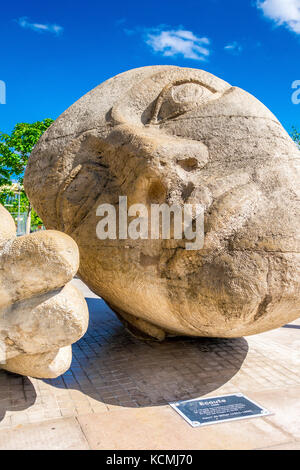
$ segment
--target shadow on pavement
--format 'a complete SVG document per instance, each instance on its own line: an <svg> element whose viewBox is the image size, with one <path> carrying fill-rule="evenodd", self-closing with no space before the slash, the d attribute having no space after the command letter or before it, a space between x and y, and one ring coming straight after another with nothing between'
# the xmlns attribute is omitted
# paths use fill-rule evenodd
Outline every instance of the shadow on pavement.
<svg viewBox="0 0 300 470"><path fill-rule="evenodd" d="M18 375L2 370L0 370L0 422L3 420L7 411L19 411L24 410L28 408L34 404L36 399L36 394L35 389L32 383L29 378Z"/></svg>
<svg viewBox="0 0 300 470"><path fill-rule="evenodd" d="M90 312L90 324L87 334L73 346L73 362L70 370L59 379L45 381L53 386L79 390L102 403L132 407L161 405L172 401L193 398L204 395L217 389L227 382L239 371L248 352L248 345L246 339L188 338L184 337L170 338L161 343L153 341L142 342L130 335L102 299L96 298L87 298Z"/></svg>

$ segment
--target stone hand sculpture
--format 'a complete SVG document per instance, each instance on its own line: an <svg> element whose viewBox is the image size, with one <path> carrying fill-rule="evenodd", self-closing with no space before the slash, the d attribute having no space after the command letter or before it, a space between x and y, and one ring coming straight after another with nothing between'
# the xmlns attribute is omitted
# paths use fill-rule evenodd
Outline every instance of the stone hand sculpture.
<svg viewBox="0 0 300 470"><path fill-rule="evenodd" d="M78 249L75 242L67 235L54 231L42 231L16 238L15 224L9 213L0 204L0 368L20 374L41 378L51 378L59 376L69 368L72 357L71 344L78 340L86 331L88 324L88 311L86 303L81 293L74 287L69 282L77 272L79 261Z"/></svg>
<svg viewBox="0 0 300 470"><path fill-rule="evenodd" d="M25 187L32 203L48 227L64 231L76 241L80 250L80 276L97 294L101 295L128 327L136 334L163 339L165 335L232 337L254 334L283 325L300 316L299 289L299 150L273 114L253 96L204 71L170 66L153 66L128 71L105 82L87 94L63 113L41 138L31 155L25 177ZM127 196L128 206L138 203L150 208L151 204L200 204L204 211L204 247L193 251L185 249L185 240L174 239L99 239L95 233L99 218L97 207L108 202L118 209L119 196Z"/></svg>

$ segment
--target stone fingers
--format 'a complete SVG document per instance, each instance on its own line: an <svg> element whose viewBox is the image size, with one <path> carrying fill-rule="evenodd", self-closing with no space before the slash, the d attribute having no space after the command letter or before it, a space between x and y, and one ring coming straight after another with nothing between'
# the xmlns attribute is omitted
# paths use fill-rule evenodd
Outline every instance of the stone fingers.
<svg viewBox="0 0 300 470"><path fill-rule="evenodd" d="M40 354L28 355L30 354L22 354L12 359L8 360L6 364L1 365L2 368L14 373L39 378L55 378L66 372L70 368L72 357L72 350L71 345L63 348Z"/></svg>
<svg viewBox="0 0 300 470"><path fill-rule="evenodd" d="M10 240L2 245L0 255L0 308L5 307L12 303L60 288L70 281L77 272L79 264L79 254L77 245L69 236L53 230L43 231Z"/></svg>
<svg viewBox="0 0 300 470"><path fill-rule="evenodd" d="M73 343L80 339L86 331L88 324L88 308L83 296L73 285L69 283L64 288L21 301L15 303L4 309L0 310L0 339L6 348L6 356L8 360L20 354L34 354L47 352L64 347Z"/></svg>

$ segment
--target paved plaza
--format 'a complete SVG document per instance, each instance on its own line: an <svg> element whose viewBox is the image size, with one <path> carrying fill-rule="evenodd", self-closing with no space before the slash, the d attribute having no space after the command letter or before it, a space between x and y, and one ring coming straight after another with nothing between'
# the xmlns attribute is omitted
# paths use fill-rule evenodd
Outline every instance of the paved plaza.
<svg viewBox="0 0 300 470"><path fill-rule="evenodd" d="M51 380L37 380L0 371L0 449L203 449L300 449L300 319L282 328L255 336L237 339L208 339L172 338L162 343L154 342L142 342L131 336L104 302L90 291L78 280L72 281L84 291L90 310L90 324L88 332L73 348L73 360L71 369L61 377ZM238 392L243 393L273 413L268 417L224 423L202 428L191 428L167 403L171 401L200 397L215 396Z"/></svg>

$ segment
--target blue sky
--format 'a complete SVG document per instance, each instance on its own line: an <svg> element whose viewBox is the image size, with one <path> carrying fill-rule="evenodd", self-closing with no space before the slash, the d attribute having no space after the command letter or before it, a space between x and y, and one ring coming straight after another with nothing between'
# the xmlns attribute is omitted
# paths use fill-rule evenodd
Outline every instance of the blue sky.
<svg viewBox="0 0 300 470"><path fill-rule="evenodd" d="M0 131L9 132L17 121L31 122L49 117L56 118L70 105L88 91L108 78L131 68L156 64L170 64L204 69L252 93L269 107L288 130L294 125L300 127L300 106L292 103L292 83L300 78L300 0L153 0L149 2L116 0L109 2L90 0L83 1L55 0L49 2L16 0L2 2L0 24L1 61L0 74L3 101L3 81L6 85L6 104L0 104Z"/></svg>

